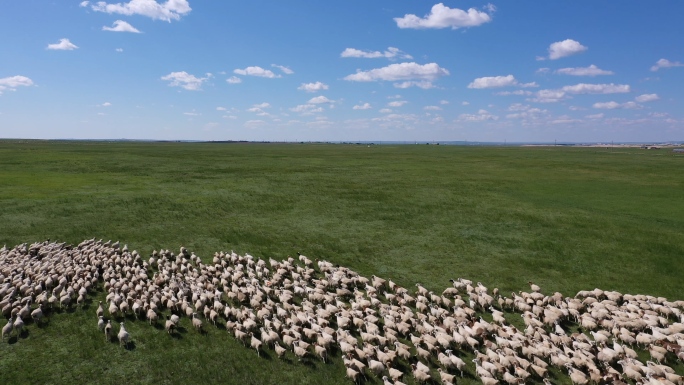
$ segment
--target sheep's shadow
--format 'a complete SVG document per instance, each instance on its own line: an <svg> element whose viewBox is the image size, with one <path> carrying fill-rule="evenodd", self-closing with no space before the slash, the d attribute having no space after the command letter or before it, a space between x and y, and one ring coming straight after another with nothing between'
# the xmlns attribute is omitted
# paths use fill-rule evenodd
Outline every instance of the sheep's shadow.
<svg viewBox="0 0 684 385"><path fill-rule="evenodd" d="M129 351L134 351L136 348L137 347L135 341L128 341L124 346L125 349Z"/></svg>

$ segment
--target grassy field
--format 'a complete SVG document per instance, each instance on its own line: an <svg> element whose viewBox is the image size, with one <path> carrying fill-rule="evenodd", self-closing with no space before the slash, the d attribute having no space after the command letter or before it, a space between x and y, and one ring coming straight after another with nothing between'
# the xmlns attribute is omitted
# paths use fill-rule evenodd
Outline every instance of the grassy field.
<svg viewBox="0 0 684 385"><path fill-rule="evenodd" d="M450 278L465 277L508 292L527 289L526 281L538 283L544 292L569 294L595 288L684 299L684 198L684 156L675 156L668 150L425 146L378 146L295 144L127 143L6 141L0 144L0 246L50 239L77 243L90 237L117 240L147 256L153 249L186 247L207 258L219 249L279 259L297 252L347 266L365 275L377 274L406 286L419 282L441 292ZM209 382L269 384L300 383L348 383L339 360L335 364L282 362L274 357L259 360L222 330L210 330L205 337L189 332L176 340L142 322L128 323L136 348L129 352L102 341L92 308L52 316L47 327L30 326L28 337L0 345L0 383L158 383Z"/></svg>

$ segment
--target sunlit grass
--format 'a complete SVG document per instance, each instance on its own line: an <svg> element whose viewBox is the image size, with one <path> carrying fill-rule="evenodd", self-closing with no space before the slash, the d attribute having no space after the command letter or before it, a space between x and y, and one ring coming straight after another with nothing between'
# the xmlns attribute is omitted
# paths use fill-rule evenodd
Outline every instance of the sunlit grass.
<svg viewBox="0 0 684 385"><path fill-rule="evenodd" d="M559 291L567 295L593 287L681 299L684 292L684 236L683 159L661 151L554 148L482 148L478 147L243 144L122 143L9 141L0 144L0 246L50 239L75 243L91 237L118 240L145 255L154 249L186 247L205 257L219 250L249 253L257 257L283 258L298 252L353 268L365 275L378 274L410 288L417 281L434 290L443 290L449 278L466 277L507 293L524 289L531 279L549 293ZM339 359L335 364L280 362L271 351L270 358L258 359L224 331L211 328L205 337L192 332L188 322L183 338L173 339L143 322L129 322L136 348L129 352L104 342L97 329L94 309L53 315L45 328L29 325L29 335L12 344L0 344L0 383L187 383L347 383Z"/></svg>

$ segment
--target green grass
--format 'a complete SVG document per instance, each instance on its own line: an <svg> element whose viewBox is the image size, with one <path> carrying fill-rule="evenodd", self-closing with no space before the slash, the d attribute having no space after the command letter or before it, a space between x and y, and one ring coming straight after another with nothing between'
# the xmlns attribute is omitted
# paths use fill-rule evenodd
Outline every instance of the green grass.
<svg viewBox="0 0 684 385"><path fill-rule="evenodd" d="M450 278L465 277L508 292L526 289L531 279L549 293L559 291L567 295L593 288L664 296L675 300L684 297L684 231L684 158L663 150L613 149L417 146L375 146L294 144L128 143L4 141L0 143L0 244L13 245L47 239L77 243L90 237L117 240L147 256L153 249L185 247L206 258L220 249L279 259L298 252L353 268L364 275L376 274L409 287L418 282L441 292ZM68 383L97 382L177 383L190 381L240 383L347 383L341 363L304 365L258 358L220 330L199 337L191 331L176 340L142 322L128 323L137 348L129 352L101 340L93 310L54 315L46 328L29 327L29 336L13 344L0 344L0 383Z"/></svg>

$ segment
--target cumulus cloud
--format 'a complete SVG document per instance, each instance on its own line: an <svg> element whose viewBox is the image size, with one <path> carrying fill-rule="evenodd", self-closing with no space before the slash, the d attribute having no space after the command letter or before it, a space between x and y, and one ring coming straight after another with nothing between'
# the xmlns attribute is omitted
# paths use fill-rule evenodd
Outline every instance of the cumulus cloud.
<svg viewBox="0 0 684 385"><path fill-rule="evenodd" d="M104 102L106 103L102 103L102 104L98 106L105 107L109 107L113 104L109 102Z"/></svg>
<svg viewBox="0 0 684 385"><path fill-rule="evenodd" d="M308 101L309 104L317 104L330 103L334 103L334 101L329 99L326 97L321 95L313 98Z"/></svg>
<svg viewBox="0 0 684 385"><path fill-rule="evenodd" d="M115 51L119 53L123 52L124 51L123 48L116 48Z"/></svg>
<svg viewBox="0 0 684 385"><path fill-rule="evenodd" d="M440 103L442 105L448 105L449 103L449 101L445 100L440 100L439 104Z"/></svg>
<svg viewBox="0 0 684 385"><path fill-rule="evenodd" d="M392 109L386 108L382 108L384 109L380 109L379 112L384 114L388 114L392 112Z"/></svg>
<svg viewBox="0 0 684 385"><path fill-rule="evenodd" d="M78 49L79 47L70 42L68 38L61 38L58 43L53 44L49 44L47 47L48 50L71 50Z"/></svg>
<svg viewBox="0 0 684 385"><path fill-rule="evenodd" d="M437 111L442 110L442 108L438 106L425 106L423 109L427 111Z"/></svg>
<svg viewBox="0 0 684 385"><path fill-rule="evenodd" d="M599 102L593 104L593 108L598 109L637 109L642 108L642 106L634 102L618 103L614 101L608 102Z"/></svg>
<svg viewBox="0 0 684 385"><path fill-rule="evenodd" d="M648 102L655 101L660 99L658 95L656 94L645 94L638 96L634 99L638 102L643 103Z"/></svg>
<svg viewBox="0 0 684 385"><path fill-rule="evenodd" d="M525 90L516 90L514 91L507 91L497 92L496 95L503 96L517 95L520 96L528 96L533 94L533 92Z"/></svg>
<svg viewBox="0 0 684 385"><path fill-rule="evenodd" d="M594 114L586 115L585 118L590 119L601 119L605 116L604 115L603 113L597 113L599 114Z"/></svg>
<svg viewBox="0 0 684 385"><path fill-rule="evenodd" d="M346 58L385 58L392 59L396 58L405 59L412 59L413 57L394 47L388 47L387 51L382 52L378 51L364 51L353 48L347 48L341 53L341 57Z"/></svg>
<svg viewBox="0 0 684 385"><path fill-rule="evenodd" d="M140 33L140 31L128 23L124 21L120 20L116 20L113 24L113 26L111 27L103 26L102 29L104 31L121 32Z"/></svg>
<svg viewBox="0 0 684 385"><path fill-rule="evenodd" d="M495 88L509 86L513 86L518 84L518 82L513 75L504 76L486 77L477 78L472 82L468 86L468 88L474 89Z"/></svg>
<svg viewBox="0 0 684 385"><path fill-rule="evenodd" d="M566 68L559 69L554 72L560 74L576 76L588 76L611 75L615 74L611 71L603 70L592 64L588 67Z"/></svg>
<svg viewBox="0 0 684 385"><path fill-rule="evenodd" d="M369 103L365 103L361 105L354 105L353 108L355 110L365 110L370 109L372 108L370 104Z"/></svg>
<svg viewBox="0 0 684 385"><path fill-rule="evenodd" d="M81 7L87 7L89 5L89 1L83 1L78 5Z"/></svg>
<svg viewBox="0 0 684 385"><path fill-rule="evenodd" d="M426 15L422 18L413 14L407 14L403 17L399 18L393 18L399 28L423 29L432 28L438 29L445 28L449 28L456 29L460 28L478 26L491 21L492 19L488 13L471 8L466 11L456 8L450 8L442 3L438 3L433 6L430 13ZM495 8L491 5L488 9L492 13Z"/></svg>
<svg viewBox="0 0 684 385"><path fill-rule="evenodd" d="M112 14L121 14L129 16L134 15L140 15L169 22L173 20L178 20L183 16L189 13L191 9L187 0L168 0L162 3L152 0L130 0L132 1L121 3L114 3L110 4L104 1L99 1L91 6L94 11Z"/></svg>
<svg viewBox="0 0 684 385"><path fill-rule="evenodd" d="M273 64L271 66L280 70L285 74L287 75L294 74L294 71L289 68L285 66Z"/></svg>
<svg viewBox="0 0 684 385"><path fill-rule="evenodd" d="M258 66L251 66L244 69L236 69L233 71L235 74L261 77L270 78L278 78L282 76L276 74L269 70L264 69Z"/></svg>
<svg viewBox="0 0 684 385"><path fill-rule="evenodd" d="M398 101L393 101L389 103L388 104L389 107L400 107L408 103L408 102L404 100L400 100Z"/></svg>
<svg viewBox="0 0 684 385"><path fill-rule="evenodd" d="M629 85L604 84L589 84L582 83L575 85L562 87L562 91L573 94L603 94L622 93L626 93L630 92L630 87Z"/></svg>
<svg viewBox="0 0 684 385"><path fill-rule="evenodd" d="M316 92L324 90L326 90L330 87L328 85L323 83L319 81L318 81L314 83L302 83L300 87L296 89L301 90L308 92Z"/></svg>
<svg viewBox="0 0 684 385"><path fill-rule="evenodd" d="M242 82L242 79L238 77L234 76L231 77L225 80L230 84L238 84Z"/></svg>
<svg viewBox="0 0 684 385"><path fill-rule="evenodd" d="M394 87L397 88L404 89L412 87L417 87L423 89L428 89L435 88L434 84L432 82L428 81L404 81L406 82L394 83Z"/></svg>
<svg viewBox="0 0 684 385"><path fill-rule="evenodd" d="M650 70L654 72L657 71L662 68L682 67L684 64L678 61L672 62L666 59L661 59L657 61L655 65L650 68Z"/></svg>
<svg viewBox="0 0 684 385"><path fill-rule="evenodd" d="M15 91L17 87L22 87L22 86L26 87L34 85L33 81L29 78L21 75L9 77L4 78L0 78L0 96L5 90L11 91Z"/></svg>
<svg viewBox="0 0 684 385"><path fill-rule="evenodd" d="M314 104L302 104L304 105L299 105L293 108L290 108L290 111L302 114L303 115L310 115L314 113L321 112L323 111L323 108Z"/></svg>
<svg viewBox="0 0 684 385"><path fill-rule="evenodd" d="M551 60L554 60L580 53L585 51L589 48L572 39L565 39L567 40L552 43L548 49L549 54L548 58Z"/></svg>
<svg viewBox="0 0 684 385"><path fill-rule="evenodd" d="M449 71L441 67L435 63L430 63L422 65L412 62L392 64L388 66L367 71L359 71L354 74L346 76L343 80L364 82L377 81L397 81L404 80L419 79L431 81L443 76L449 75Z"/></svg>
<svg viewBox="0 0 684 385"><path fill-rule="evenodd" d="M462 114L458 116L458 121L465 122L471 122L490 121L494 121L499 119L499 117L491 114L486 110L480 109L477 114Z"/></svg>
<svg viewBox="0 0 684 385"><path fill-rule="evenodd" d="M550 89L537 91L534 98L527 99L534 102L547 103L557 102L566 98L567 94L604 94L627 93L631 91L630 85L610 84L592 84L580 83L580 84L565 86L560 89Z"/></svg>
<svg viewBox="0 0 684 385"><path fill-rule="evenodd" d="M161 78L162 80L169 81L169 86L177 86L187 90L196 91L200 90L203 82L205 82L209 77L199 78L184 71L181 72L173 72Z"/></svg>

